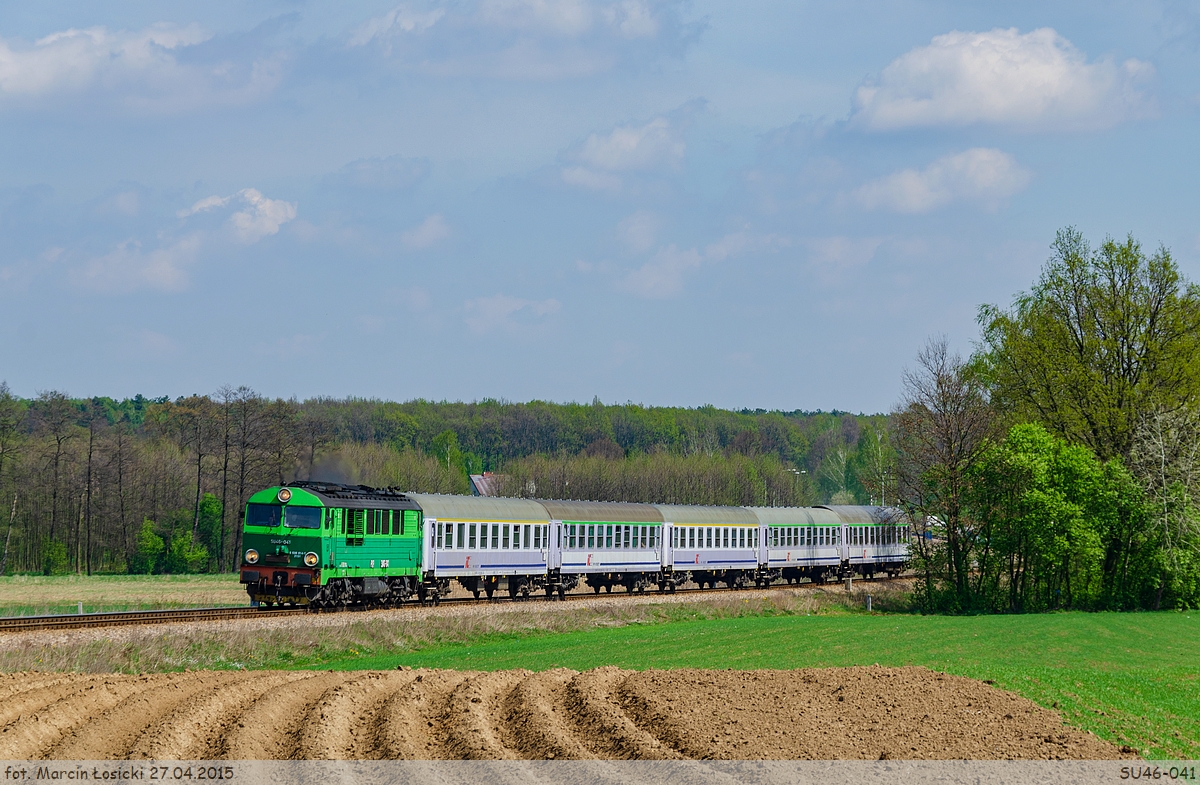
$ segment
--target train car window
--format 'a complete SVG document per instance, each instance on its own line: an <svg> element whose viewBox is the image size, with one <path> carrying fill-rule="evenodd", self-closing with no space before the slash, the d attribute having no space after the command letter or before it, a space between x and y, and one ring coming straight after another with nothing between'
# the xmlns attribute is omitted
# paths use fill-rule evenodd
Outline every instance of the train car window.
<svg viewBox="0 0 1200 785"><path fill-rule="evenodd" d="M590 525L586 527L587 535L587 543L586 547L589 549L593 549L595 547L594 526Z"/></svg>
<svg viewBox="0 0 1200 785"><path fill-rule="evenodd" d="M510 548L510 540L511 528L510 524L502 524L502 532L501 547L506 550Z"/></svg>
<svg viewBox="0 0 1200 785"><path fill-rule="evenodd" d="M476 524L470 524L468 531L468 549L476 549Z"/></svg>
<svg viewBox="0 0 1200 785"><path fill-rule="evenodd" d="M631 538L632 526L624 526L620 528L623 530L622 547L626 549L630 548Z"/></svg>
<svg viewBox="0 0 1200 785"><path fill-rule="evenodd" d="M440 524L434 528L436 528L436 539L435 548L439 549L443 549L443 528Z"/></svg>
<svg viewBox="0 0 1200 785"><path fill-rule="evenodd" d="M605 530L605 547L611 549L613 544L613 526L610 525L603 527Z"/></svg>
<svg viewBox="0 0 1200 785"><path fill-rule="evenodd" d="M492 524L492 534L491 541L493 550L499 549L499 537L500 533L498 524Z"/></svg>
<svg viewBox="0 0 1200 785"><path fill-rule="evenodd" d="M445 546L447 550L452 550L455 546L455 525L449 522L446 526L446 542Z"/></svg>

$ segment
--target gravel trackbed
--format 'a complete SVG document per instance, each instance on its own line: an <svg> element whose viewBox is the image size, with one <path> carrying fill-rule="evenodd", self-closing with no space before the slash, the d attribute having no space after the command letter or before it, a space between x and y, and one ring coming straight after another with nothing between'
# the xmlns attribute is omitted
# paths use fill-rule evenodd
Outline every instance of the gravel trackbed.
<svg viewBox="0 0 1200 785"><path fill-rule="evenodd" d="M1111 759L1132 756L1095 736L1065 726L1057 714L988 684L918 668L861 667L788 671L628 671L619 669L475 672L417 670L339 672L283 671L190 672L141 676L25 673L0 676L0 759L678 759Z"/></svg>

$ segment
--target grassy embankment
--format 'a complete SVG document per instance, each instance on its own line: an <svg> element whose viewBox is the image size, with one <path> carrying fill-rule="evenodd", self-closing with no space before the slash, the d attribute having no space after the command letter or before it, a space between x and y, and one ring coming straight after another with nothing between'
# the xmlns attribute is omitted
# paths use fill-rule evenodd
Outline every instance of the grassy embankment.
<svg viewBox="0 0 1200 785"><path fill-rule="evenodd" d="M248 597L235 574L215 575L96 575L92 576L62 575L56 576L20 575L0 577L0 616L42 615L77 612L80 600L85 613L135 610L248 605Z"/></svg>

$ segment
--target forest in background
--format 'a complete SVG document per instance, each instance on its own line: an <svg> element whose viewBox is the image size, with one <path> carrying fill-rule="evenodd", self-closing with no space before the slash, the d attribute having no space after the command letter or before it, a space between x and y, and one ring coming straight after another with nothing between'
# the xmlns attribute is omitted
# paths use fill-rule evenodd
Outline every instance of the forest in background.
<svg viewBox="0 0 1200 785"><path fill-rule="evenodd" d="M512 403L490 400L474 403L348 399L271 400L244 386L180 398L75 398L55 390L24 400L0 384L0 497L7 509L0 572L190 572L235 570L240 540L239 513L249 495L263 487L301 478L399 488L414 492L469 493L468 474L490 471L502 474L504 495L618 501L779 506L827 502L874 503L883 487L888 463L886 417L843 413L742 411L601 404Z"/></svg>
<svg viewBox="0 0 1200 785"><path fill-rule="evenodd" d="M913 522L912 565L920 577L913 601L922 610L942 612L1019 612L1064 609L1152 609L1200 607L1200 287L1184 278L1164 247L1148 255L1133 237L1092 246L1075 229L1063 229L1035 285L1005 306L979 308L980 340L968 358L949 351L947 339L930 339L903 375L897 407L887 415L586 404L348 400L270 400L243 386L184 398L77 399L53 390L22 400L0 383L0 502L8 506L0 572L189 572L234 570L240 550L240 511L251 492L297 478L393 487L415 492L468 493L468 474L496 472L502 495L608 501L743 505L894 504Z"/></svg>

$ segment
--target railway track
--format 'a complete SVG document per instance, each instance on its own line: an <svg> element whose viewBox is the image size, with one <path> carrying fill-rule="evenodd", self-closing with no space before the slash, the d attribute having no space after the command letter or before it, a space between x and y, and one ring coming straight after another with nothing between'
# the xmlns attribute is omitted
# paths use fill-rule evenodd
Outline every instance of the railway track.
<svg viewBox="0 0 1200 785"><path fill-rule="evenodd" d="M224 607L220 608L201 608L56 615L13 617L0 617L0 632L8 632L116 626L256 618L301 614L310 612L303 608L286 608L267 610L251 607Z"/></svg>
<svg viewBox="0 0 1200 785"><path fill-rule="evenodd" d="M314 610L304 607L289 607L267 608L246 606L240 607L203 608L11 617L0 617L0 633L48 630L58 630L135 625L268 618L314 613ZM564 598L567 602L612 597L633 596L647 598L706 594L721 595L730 593L730 588L705 588L694 587L677 589L674 593L617 591L600 593L580 592L567 594ZM510 598L497 594L494 599L466 597L453 597L442 599L439 605L452 606L484 605L513 602ZM800 584L781 583L760 589L747 588L740 591L769 591L774 589L827 587L837 589L837 584L804 583ZM388 608L354 607L342 609L318 611L322 613L350 613L384 610ZM545 598L539 594L522 601L545 602ZM879 578L872 581L863 581L859 584L885 583L891 579ZM415 603L406 603L399 608L419 608Z"/></svg>

